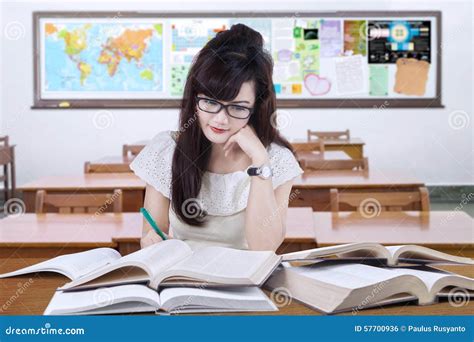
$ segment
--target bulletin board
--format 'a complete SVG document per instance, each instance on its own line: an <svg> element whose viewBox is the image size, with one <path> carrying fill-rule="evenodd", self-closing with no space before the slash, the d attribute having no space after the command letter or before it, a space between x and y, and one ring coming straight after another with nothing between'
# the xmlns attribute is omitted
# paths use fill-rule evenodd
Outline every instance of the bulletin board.
<svg viewBox="0 0 474 342"><path fill-rule="evenodd" d="M185 81L193 59L202 47L220 31L228 29L235 23L246 24L262 34L266 49L271 53L274 62L273 79L278 108L352 108L441 107L441 12L409 12L397 11L373 12L362 11L358 12L305 13L176 13L102 12L33 12L34 32L34 108L168 108L180 106Z"/></svg>

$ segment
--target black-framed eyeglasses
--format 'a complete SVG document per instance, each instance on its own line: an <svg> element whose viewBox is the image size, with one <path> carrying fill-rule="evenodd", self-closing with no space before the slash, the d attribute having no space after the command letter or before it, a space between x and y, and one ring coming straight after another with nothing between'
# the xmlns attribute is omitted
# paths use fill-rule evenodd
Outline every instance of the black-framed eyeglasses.
<svg viewBox="0 0 474 342"><path fill-rule="evenodd" d="M197 96L196 99L198 107L201 110L208 113L216 114L220 112L222 108L225 108L226 113L231 117L238 119L246 119L252 114L253 108L249 108L247 107L234 104L230 104L226 105L216 100Z"/></svg>

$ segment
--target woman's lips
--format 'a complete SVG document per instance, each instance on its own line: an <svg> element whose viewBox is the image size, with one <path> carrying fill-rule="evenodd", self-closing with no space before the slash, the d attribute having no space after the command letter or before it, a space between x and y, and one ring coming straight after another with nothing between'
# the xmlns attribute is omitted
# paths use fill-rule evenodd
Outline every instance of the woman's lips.
<svg viewBox="0 0 474 342"><path fill-rule="evenodd" d="M220 134L227 132L228 130L221 129L211 126L210 125L211 130L215 133Z"/></svg>

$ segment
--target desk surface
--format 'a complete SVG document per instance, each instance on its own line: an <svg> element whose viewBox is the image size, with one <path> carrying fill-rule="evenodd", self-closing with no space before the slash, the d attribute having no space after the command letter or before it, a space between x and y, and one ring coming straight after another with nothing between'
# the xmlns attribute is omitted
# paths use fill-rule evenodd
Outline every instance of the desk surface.
<svg viewBox="0 0 474 342"><path fill-rule="evenodd" d="M39 189L52 190L65 190L88 189L92 190L137 189L141 190L145 189L145 182L139 178L135 174L131 173L96 173L80 174L68 176L53 176L41 178L23 185L18 188L19 190L26 191L35 191Z"/></svg>
<svg viewBox="0 0 474 342"><path fill-rule="evenodd" d="M345 153L341 151L325 151L324 153L316 152L297 152L297 155L298 159L305 159L318 161L321 160L321 161L326 160L350 160L351 158Z"/></svg>
<svg viewBox="0 0 474 342"><path fill-rule="evenodd" d="M91 164L98 165L111 165L109 164L118 165L128 165L133 161L134 157L135 156L133 156L114 155L116 156L106 156L96 160L90 161Z"/></svg>
<svg viewBox="0 0 474 342"><path fill-rule="evenodd" d="M0 314L13 315L42 315L56 289L70 281L64 276L51 273L35 273L37 274L26 275L3 279L0 279L0 303L6 303ZM404 303L359 311L358 315L471 315L474 310L474 301L468 302L464 305L457 307L452 306L448 301L432 305L420 306ZM278 312L262 313L245 313L245 315L320 315L319 312L303 305L295 300L287 301L287 305L280 306ZM12 269L18 269L43 260L29 259L27 264L24 259L13 259L7 261L0 259L0 274ZM445 270L455 272L470 277L474 277L474 268L463 266L451 266L437 266ZM237 315L234 313L228 314L221 313L213 315ZM271 291L264 290L270 298L271 298ZM20 287L24 289L20 296L18 293ZM339 315L352 315L352 312L347 312Z"/></svg>
<svg viewBox="0 0 474 342"><path fill-rule="evenodd" d="M25 213L18 217L10 216L0 220L0 247L16 247L20 248L31 247L75 247L88 247L92 248L103 247L115 247L117 242L134 241L138 243L141 237L143 218L140 213L123 213L119 214L105 213L96 216L92 214L58 214L54 213L42 214L35 214ZM287 214L287 225L285 242L315 242L315 237L312 208L289 208Z"/></svg>
<svg viewBox="0 0 474 342"><path fill-rule="evenodd" d="M84 247L94 248L101 247L116 247L118 241L135 241L140 239L142 227L142 216L138 213L123 213L119 214L109 213L103 213L97 216L93 214L58 214L54 213L42 214L35 214L25 213L18 217L10 216L0 220L0 247L16 247L20 248L33 247Z"/></svg>
<svg viewBox="0 0 474 342"><path fill-rule="evenodd" d="M404 186L411 187L422 186L425 184L413 176L408 175L391 171L371 170L369 172L363 171L341 170L333 170L331 171L307 171L302 175L294 179L293 187L312 189L334 187L357 188L371 188L397 186ZM39 189L52 190L73 190L80 189L101 190L124 189L145 189L146 183L131 172L129 173L98 173L80 174L68 176L56 176L44 177L34 181L22 185L18 189L24 191L35 191Z"/></svg>
<svg viewBox="0 0 474 342"><path fill-rule="evenodd" d="M410 175L397 172L377 170L364 171L342 170L332 170L330 171L307 171L303 174L294 180L293 187L310 189L327 188L365 188L385 188L393 186L415 187L424 186L424 183L415 177Z"/></svg>
<svg viewBox="0 0 474 342"><path fill-rule="evenodd" d="M404 212L381 212L373 214L369 213L364 215L358 212L341 212L334 214L330 212L314 212L314 218L316 237L318 246L324 246L354 242L375 242L385 244L418 244L437 249L442 247L451 249L462 248L473 248L474 226L473 218L461 211L432 211L425 213L417 211L406 211Z"/></svg>
<svg viewBox="0 0 474 342"><path fill-rule="evenodd" d="M358 138L352 138L350 139L334 139L328 140L330 139L324 139L323 141L325 146L331 146L338 145L336 146L345 145L364 145L365 143L362 139ZM309 141L306 139L294 139L289 142L293 145L293 146L301 144L307 144L318 143L318 141L316 140Z"/></svg>

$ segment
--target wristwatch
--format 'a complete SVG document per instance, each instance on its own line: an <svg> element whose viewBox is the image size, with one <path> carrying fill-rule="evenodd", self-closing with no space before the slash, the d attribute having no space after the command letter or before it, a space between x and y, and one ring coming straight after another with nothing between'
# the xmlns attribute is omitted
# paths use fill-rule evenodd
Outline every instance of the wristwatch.
<svg viewBox="0 0 474 342"><path fill-rule="evenodd" d="M250 176L258 176L263 179L269 179L273 174L271 167L267 164L265 164L259 167L254 167L252 166L247 169L247 174Z"/></svg>

